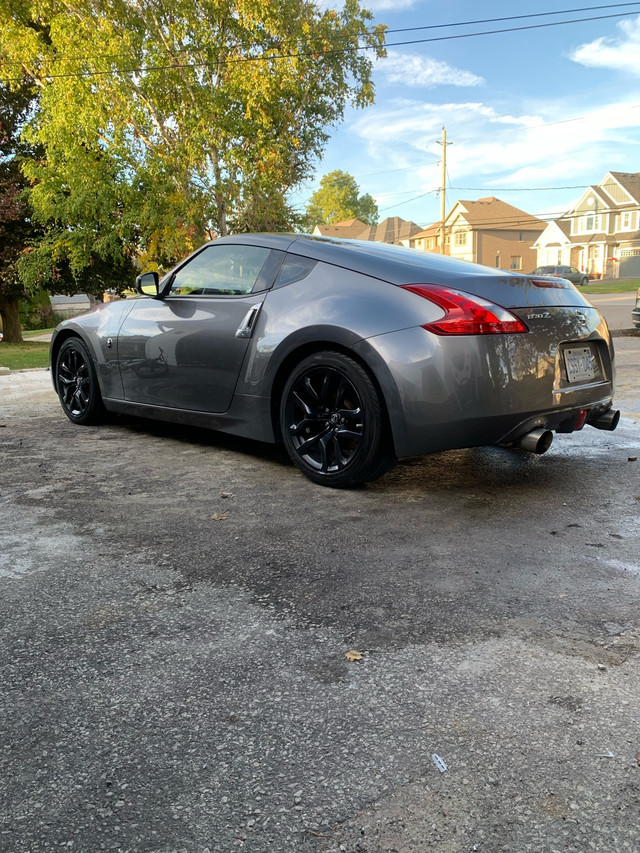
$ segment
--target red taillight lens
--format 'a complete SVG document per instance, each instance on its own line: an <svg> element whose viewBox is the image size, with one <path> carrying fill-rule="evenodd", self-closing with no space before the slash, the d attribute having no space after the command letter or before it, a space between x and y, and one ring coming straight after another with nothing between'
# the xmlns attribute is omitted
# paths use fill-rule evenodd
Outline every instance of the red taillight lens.
<svg viewBox="0 0 640 853"><path fill-rule="evenodd" d="M436 321L422 325L425 329L439 335L466 335L507 334L528 332L526 325L509 311L481 297L440 285L424 284L412 284L400 286L436 304L446 312L444 317Z"/></svg>

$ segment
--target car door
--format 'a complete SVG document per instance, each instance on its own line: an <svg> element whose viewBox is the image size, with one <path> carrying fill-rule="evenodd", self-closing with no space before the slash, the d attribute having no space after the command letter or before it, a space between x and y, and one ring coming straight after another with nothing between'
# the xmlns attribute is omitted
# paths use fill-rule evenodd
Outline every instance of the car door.
<svg viewBox="0 0 640 853"><path fill-rule="evenodd" d="M213 242L190 258L174 273L161 298L140 298L127 316L119 332L117 353L126 400L156 406L221 413L229 408L257 315L267 290L274 278L280 253L260 246L227 243L218 245Z"/></svg>

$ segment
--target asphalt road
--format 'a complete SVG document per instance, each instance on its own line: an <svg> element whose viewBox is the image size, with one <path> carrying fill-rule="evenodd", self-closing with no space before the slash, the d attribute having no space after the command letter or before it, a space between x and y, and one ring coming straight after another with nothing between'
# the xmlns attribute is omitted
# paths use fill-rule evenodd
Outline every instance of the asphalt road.
<svg viewBox="0 0 640 853"><path fill-rule="evenodd" d="M615 332L620 330L633 329L633 325L631 313L636 301L636 293L628 293L592 294L586 296L601 312L605 317L610 329Z"/></svg>
<svg viewBox="0 0 640 853"><path fill-rule="evenodd" d="M640 625L640 510L640 338L616 339L621 425L614 434L592 430L557 438L544 457L497 449L455 451L404 462L373 486L342 493L311 485L272 448L201 432L126 419L101 427L79 429L65 419L43 371L0 376L0 850L7 853L54 851L152 853L351 851L374 853L557 853L614 853L640 850Z"/></svg>

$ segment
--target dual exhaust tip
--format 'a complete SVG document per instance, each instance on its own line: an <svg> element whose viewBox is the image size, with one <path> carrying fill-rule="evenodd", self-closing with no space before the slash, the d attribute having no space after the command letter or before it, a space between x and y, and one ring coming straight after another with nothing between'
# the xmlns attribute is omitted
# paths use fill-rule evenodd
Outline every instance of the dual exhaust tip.
<svg viewBox="0 0 640 853"><path fill-rule="evenodd" d="M550 430L542 428L536 428L523 436L517 443L519 447L527 451L538 455L542 455L548 450L552 443L553 439L553 435ZM594 422L589 422L591 426L601 430L614 431L618 425L620 417L620 411L610 408L596 419Z"/></svg>
<svg viewBox="0 0 640 853"><path fill-rule="evenodd" d="M518 446L527 451L538 455L542 455L548 450L552 443L553 439L553 435L551 431L543 428L537 428L524 435L518 442Z"/></svg>

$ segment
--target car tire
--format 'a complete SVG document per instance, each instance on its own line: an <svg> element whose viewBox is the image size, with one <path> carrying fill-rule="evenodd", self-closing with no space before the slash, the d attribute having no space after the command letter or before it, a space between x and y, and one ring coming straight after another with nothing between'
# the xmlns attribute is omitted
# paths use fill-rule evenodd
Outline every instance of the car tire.
<svg viewBox="0 0 640 853"><path fill-rule="evenodd" d="M106 418L106 410L103 403L94 366L87 347L81 339L74 337L66 339L61 346L56 359L55 368L56 389L64 412L73 423L81 425L91 425L103 422Z"/></svg>
<svg viewBox="0 0 640 853"><path fill-rule="evenodd" d="M585 286L589 284L589 278L586 276L580 280L580 286Z"/></svg>
<svg viewBox="0 0 640 853"><path fill-rule="evenodd" d="M395 461L385 407L380 393L369 375L359 363L340 353L328 351L313 354L300 362L286 380L280 403L280 426L285 447L293 463L313 482L335 488L346 488L375 480L391 467Z"/></svg>

